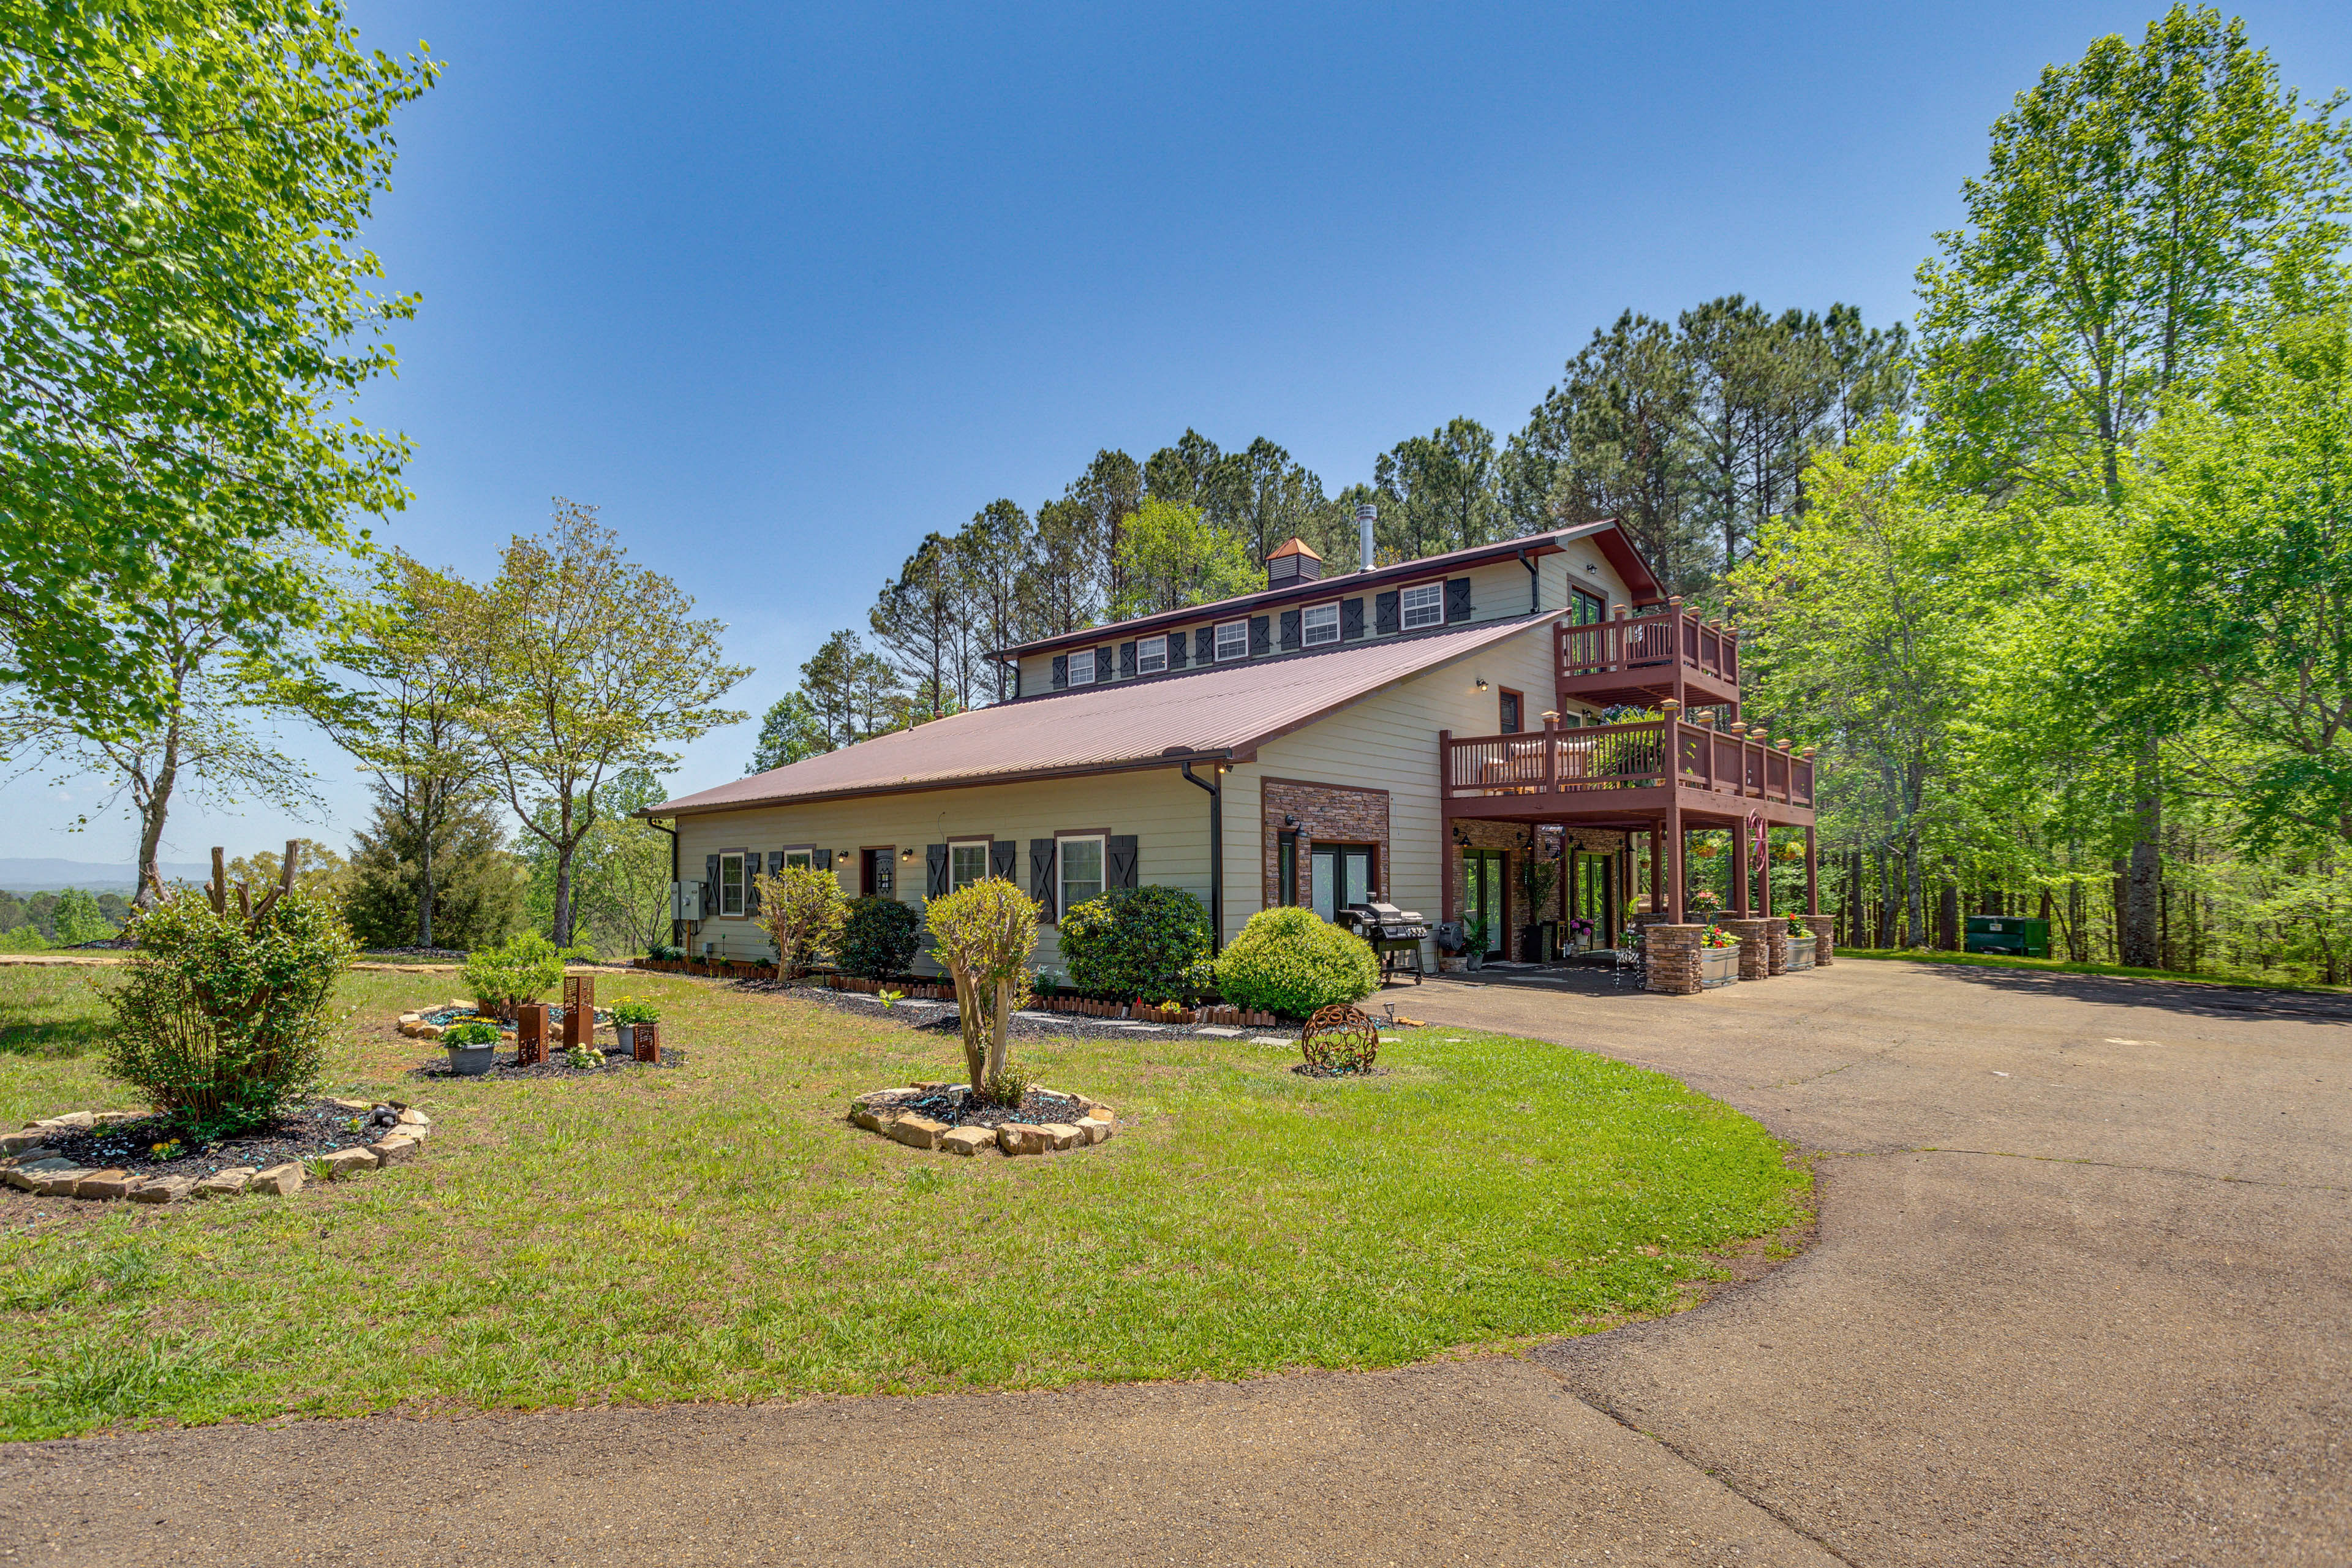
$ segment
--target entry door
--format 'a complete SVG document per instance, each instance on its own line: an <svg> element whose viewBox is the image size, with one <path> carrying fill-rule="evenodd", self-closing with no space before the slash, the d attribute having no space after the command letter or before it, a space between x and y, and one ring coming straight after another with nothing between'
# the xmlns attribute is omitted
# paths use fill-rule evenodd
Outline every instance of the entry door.
<svg viewBox="0 0 2352 1568"><path fill-rule="evenodd" d="M1370 896L1371 849L1368 846L1317 845L1313 847L1311 870L1312 904L1316 913L1326 921L1334 921L1339 909L1368 901Z"/></svg>
<svg viewBox="0 0 2352 1568"><path fill-rule="evenodd" d="M1507 860L1503 850L1466 849L1463 850L1465 897L1461 918L1465 933L1475 931L1483 919L1486 936L1484 958L1499 959L1504 955L1507 913L1505 872Z"/></svg>

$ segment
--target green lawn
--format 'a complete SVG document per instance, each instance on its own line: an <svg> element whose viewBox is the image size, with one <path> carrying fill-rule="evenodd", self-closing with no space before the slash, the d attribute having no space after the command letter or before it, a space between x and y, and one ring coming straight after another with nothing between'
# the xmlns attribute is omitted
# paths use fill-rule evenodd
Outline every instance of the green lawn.
<svg viewBox="0 0 2352 1568"><path fill-rule="evenodd" d="M1839 946L1834 950L1838 958L1927 963L2019 969L2055 973L2158 979L2210 985L2226 985L2342 994L2352 988L2253 976L2204 974L2098 963L1914 949L1890 950L1861 950Z"/></svg>
<svg viewBox="0 0 2352 1568"><path fill-rule="evenodd" d="M299 1194L160 1209L7 1195L0 1217L0 1436L24 1439L134 1423L426 1409L946 1390L1393 1365L1459 1347L1500 1346L1669 1310L1717 1268L1708 1257L1801 1219L1810 1178L1758 1124L1660 1076L1556 1046L1431 1029L1382 1051L1387 1078L1332 1083L1290 1073L1296 1050L1186 1037L1056 1042L1021 1049L1050 1084L1085 1090L1117 1108L1118 1136L1085 1152L1015 1161L916 1152L853 1130L843 1118L854 1092L953 1070L957 1042L679 976L602 982L664 1003L666 1042L687 1048L685 1068L589 1079L404 1086L400 1073L431 1050L390 1031L394 1013L451 994L450 977L360 974L343 985L353 1016L327 1087L412 1099L434 1115L437 1135L422 1161ZM0 1119L135 1103L95 1071L96 1004L83 973L0 969Z"/></svg>

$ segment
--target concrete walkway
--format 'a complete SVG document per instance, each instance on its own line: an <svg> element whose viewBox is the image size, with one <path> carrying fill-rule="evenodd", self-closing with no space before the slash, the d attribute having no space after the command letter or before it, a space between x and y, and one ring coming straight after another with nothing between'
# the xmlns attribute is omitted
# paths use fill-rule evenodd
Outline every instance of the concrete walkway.
<svg viewBox="0 0 2352 1568"><path fill-rule="evenodd" d="M1076 1558L1121 1563L2327 1563L2352 1562L2352 1006L2341 1002L1987 971L1855 963L1690 999L1447 982L1393 995L1410 1015L1574 1043L1662 1068L1738 1105L1820 1155L1821 1242L1803 1258L1691 1313L1543 1349L1528 1360L1439 1363L1381 1374L1004 1395L221 1428L0 1450L0 1541L24 1563L902 1563Z"/></svg>

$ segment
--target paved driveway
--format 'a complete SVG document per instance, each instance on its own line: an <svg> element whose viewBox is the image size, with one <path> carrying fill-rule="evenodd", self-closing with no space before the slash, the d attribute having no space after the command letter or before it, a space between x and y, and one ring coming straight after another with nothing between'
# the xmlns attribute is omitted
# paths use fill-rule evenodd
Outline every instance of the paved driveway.
<svg viewBox="0 0 2352 1568"><path fill-rule="evenodd" d="M1107 1563L1869 1564L2352 1563L2352 1006L2241 993L1852 963L1688 1000L1549 984L1429 984L1402 1002L1407 1012L1586 1046L1661 1068L1743 1108L1820 1156L1821 1240L1806 1256L1693 1313L1550 1347L1528 1360L1439 1363L1390 1373L1026 1394L228 1428L9 1448L0 1458L0 1563L1032 1563L1080 1556Z"/></svg>

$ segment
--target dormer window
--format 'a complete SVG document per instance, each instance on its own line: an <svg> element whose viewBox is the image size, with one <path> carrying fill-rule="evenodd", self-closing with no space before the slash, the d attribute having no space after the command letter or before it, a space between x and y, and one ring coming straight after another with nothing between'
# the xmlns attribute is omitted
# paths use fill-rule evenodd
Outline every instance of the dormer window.
<svg viewBox="0 0 2352 1568"><path fill-rule="evenodd" d="M1163 673L1168 668L1168 638L1164 636L1139 639L1137 644L1137 671L1139 675Z"/></svg>
<svg viewBox="0 0 2352 1568"><path fill-rule="evenodd" d="M1214 658L1219 662L1247 658L1249 647L1249 627L1245 619L1219 624L1215 628Z"/></svg>
<svg viewBox="0 0 2352 1568"><path fill-rule="evenodd" d="M1430 583L1404 588L1401 601L1401 626L1405 631L1440 626L1444 623L1444 586L1443 583Z"/></svg>
<svg viewBox="0 0 2352 1568"><path fill-rule="evenodd" d="M1067 683L1071 688L1094 684L1097 669L1096 650L1090 648L1074 652L1068 657Z"/></svg>
<svg viewBox="0 0 2352 1568"><path fill-rule="evenodd" d="M1303 646L1309 647L1338 642L1340 638L1340 609L1337 601L1309 607L1304 610L1301 622Z"/></svg>

